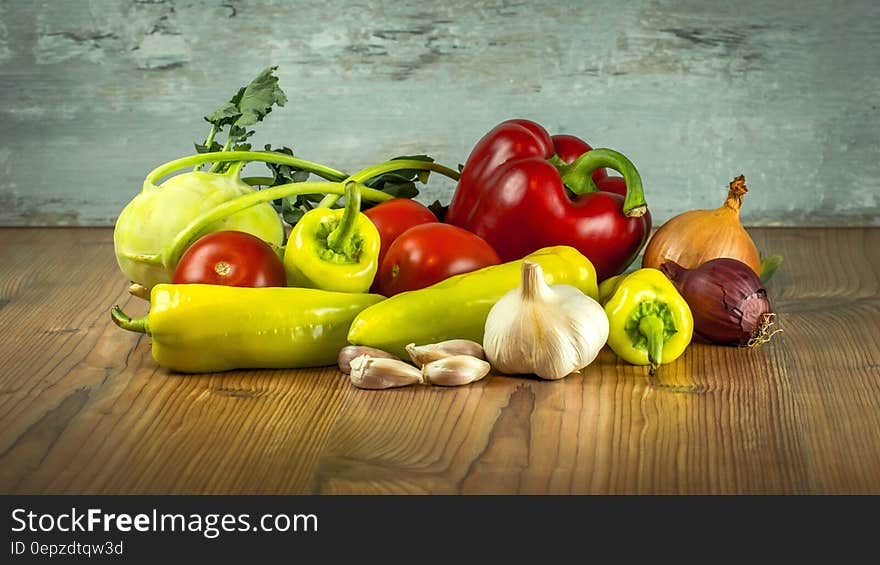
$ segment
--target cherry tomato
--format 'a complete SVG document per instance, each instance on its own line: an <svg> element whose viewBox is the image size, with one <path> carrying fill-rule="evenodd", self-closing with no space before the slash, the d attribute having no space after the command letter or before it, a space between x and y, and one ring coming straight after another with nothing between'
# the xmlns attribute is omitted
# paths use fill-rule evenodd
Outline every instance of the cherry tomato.
<svg viewBox="0 0 880 565"><path fill-rule="evenodd" d="M391 245L380 267L377 277L378 291L385 296L390 296L406 291L423 288L455 275L472 271L501 262L500 258L487 242L475 234L453 225L441 223L430 223L412 227L399 236Z"/></svg>
<svg viewBox="0 0 880 565"><path fill-rule="evenodd" d="M188 248L179 261L173 276L173 282L178 284L195 283L245 287L286 287L286 275L283 262L270 245L258 237L244 232L227 230L210 233L200 238Z"/></svg>
<svg viewBox="0 0 880 565"><path fill-rule="evenodd" d="M377 264L381 265L386 254L393 241L409 228L417 225L439 221L430 209L418 202L407 198L395 198L379 204L364 211L365 215L369 217L379 231L381 243Z"/></svg>

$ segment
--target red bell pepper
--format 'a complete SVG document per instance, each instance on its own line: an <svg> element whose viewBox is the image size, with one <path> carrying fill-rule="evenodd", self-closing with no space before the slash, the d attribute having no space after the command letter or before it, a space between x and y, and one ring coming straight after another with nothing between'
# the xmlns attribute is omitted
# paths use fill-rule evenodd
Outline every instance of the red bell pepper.
<svg viewBox="0 0 880 565"><path fill-rule="evenodd" d="M590 149L588 144L572 136L551 137L543 127L532 121L517 119L500 123L477 143L466 162L445 219L449 223L465 228L486 240L497 252L503 261L519 259L535 250L552 245L570 245L592 260L600 280L623 272L637 256L649 236L651 224L639 175L633 164L624 155L609 149ZM599 191L595 181L604 182L606 166L622 173L627 195L616 194L612 185L608 191Z"/></svg>

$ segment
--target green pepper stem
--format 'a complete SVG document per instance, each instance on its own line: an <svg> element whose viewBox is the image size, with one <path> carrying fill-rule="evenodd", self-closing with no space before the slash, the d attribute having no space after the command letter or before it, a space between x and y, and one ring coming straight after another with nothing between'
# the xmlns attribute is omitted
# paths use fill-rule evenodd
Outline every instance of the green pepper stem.
<svg viewBox="0 0 880 565"><path fill-rule="evenodd" d="M128 331L149 334L148 316L146 315L133 319L123 312L118 306L114 306L110 312L112 321L119 327Z"/></svg>
<svg viewBox="0 0 880 565"><path fill-rule="evenodd" d="M611 149L603 148L598 148L585 153L567 167L558 165L563 183L576 194L583 194L599 191L592 179L592 173L598 169L606 167L616 170L622 174L627 188L623 209L624 215L628 217L641 217L646 213L647 208L640 176L633 163L624 155Z"/></svg>
<svg viewBox="0 0 880 565"><path fill-rule="evenodd" d="M664 323L660 317L653 315L648 315L643 317L639 321L639 331L647 338L647 349L648 357L653 369L663 363L662 355L664 343Z"/></svg>
<svg viewBox="0 0 880 565"><path fill-rule="evenodd" d="M158 180L176 171L196 165L212 162L225 162L240 161L244 162L259 161L277 164L284 164L311 172L322 178L332 181L341 181L348 178L348 174L326 166L280 153L260 151L223 151L192 155L171 161L157 167L146 176L143 185L143 191L156 186Z"/></svg>
<svg viewBox="0 0 880 565"><path fill-rule="evenodd" d="M460 179L460 174L456 171L442 165L436 163L417 160L397 159L393 159L388 161L369 167L355 173L346 179L354 181L359 183L363 183L373 178L386 173L405 169L437 172L456 181ZM329 194L316 206L320 208L330 208L341 198L337 195Z"/></svg>
<svg viewBox="0 0 880 565"><path fill-rule="evenodd" d="M338 253L343 253L349 240L354 236L361 205L361 195L356 182L352 181L348 181L345 185L344 192L346 203L339 225L328 235L327 242L329 248Z"/></svg>
<svg viewBox="0 0 880 565"><path fill-rule="evenodd" d="M341 196L345 193L342 183L318 181L291 183L268 188L246 194L220 204L191 220L162 250L159 255L162 259L162 263L166 268L173 269L186 249L204 230L210 224L238 212L259 204L295 195L310 194L332 193ZM359 186L361 196L369 200L379 202L391 199L391 195L377 190Z"/></svg>

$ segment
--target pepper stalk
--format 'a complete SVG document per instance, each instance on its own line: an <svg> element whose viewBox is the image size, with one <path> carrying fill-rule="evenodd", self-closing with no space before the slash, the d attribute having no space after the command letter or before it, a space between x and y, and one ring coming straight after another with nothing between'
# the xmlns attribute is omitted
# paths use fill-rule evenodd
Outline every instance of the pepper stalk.
<svg viewBox="0 0 880 565"><path fill-rule="evenodd" d="M606 148L597 148L587 152L570 164L566 164L556 156L553 161L560 173L563 183L575 194L584 194L600 191L592 179L592 173L601 168L607 167L617 171L622 174L627 187L623 208L624 215L628 217L642 217L647 211L647 205L640 176L633 163L624 155L614 150Z"/></svg>

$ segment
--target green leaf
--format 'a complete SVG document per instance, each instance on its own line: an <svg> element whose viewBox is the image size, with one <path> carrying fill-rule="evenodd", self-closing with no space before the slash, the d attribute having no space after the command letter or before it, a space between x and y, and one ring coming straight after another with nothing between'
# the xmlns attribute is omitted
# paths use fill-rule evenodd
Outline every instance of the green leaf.
<svg viewBox="0 0 880 565"><path fill-rule="evenodd" d="M221 127L232 123L241 116L241 112L237 106L232 100L224 104L213 112L205 116L204 119L208 122ZM238 92L243 93L244 91L244 87Z"/></svg>
<svg viewBox="0 0 880 565"><path fill-rule="evenodd" d="M324 195L297 195L299 196L272 201L273 205L281 214L285 222L294 226L306 212L314 208L316 203L321 201ZM284 184L303 182L309 179L310 175L309 171L283 164L265 163L272 174L272 182L267 186L276 186ZM264 151L293 156L294 152L290 147L273 148L270 144L265 144Z"/></svg>
<svg viewBox="0 0 880 565"><path fill-rule="evenodd" d="M371 179L364 183L367 187L382 191L399 198L413 198L420 194L415 182L427 184L429 171L414 169L402 169L396 171L385 173ZM434 162L434 159L426 155L397 156L390 160L413 160L427 162ZM365 210L375 205L376 203L363 201L361 209Z"/></svg>
<svg viewBox="0 0 880 565"><path fill-rule="evenodd" d="M286 95L278 85L278 78L273 74L278 66L272 66L265 69L244 89L238 105L241 115L234 123L239 126L246 126L253 125L261 121L272 109L273 105L284 106L287 101Z"/></svg>
<svg viewBox="0 0 880 565"><path fill-rule="evenodd" d="M223 147L217 142L213 140L210 146L204 144L194 143L194 147L198 153L204 153L220 151Z"/></svg>
<svg viewBox="0 0 880 565"><path fill-rule="evenodd" d="M449 207L448 205L444 205L438 200L436 200L428 206L429 210L436 216L439 221L444 221L447 212Z"/></svg>
<svg viewBox="0 0 880 565"><path fill-rule="evenodd" d="M773 276L784 259L781 255L772 255L765 258L761 253L760 278L765 285Z"/></svg>
<svg viewBox="0 0 880 565"><path fill-rule="evenodd" d="M213 126L211 132L203 144L196 144L197 151L202 152L235 149L244 147L251 148L244 141L254 135L255 131L247 128L256 124L269 114L275 105L282 106L287 103L287 97L278 84L278 78L273 74L277 67L273 66L265 69L247 85L238 89L231 99L203 118ZM229 125L225 143L222 147L214 141L214 137ZM212 169L216 172L226 168L216 164Z"/></svg>

